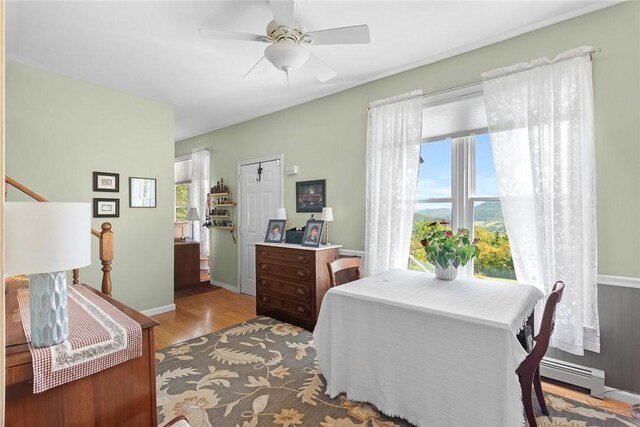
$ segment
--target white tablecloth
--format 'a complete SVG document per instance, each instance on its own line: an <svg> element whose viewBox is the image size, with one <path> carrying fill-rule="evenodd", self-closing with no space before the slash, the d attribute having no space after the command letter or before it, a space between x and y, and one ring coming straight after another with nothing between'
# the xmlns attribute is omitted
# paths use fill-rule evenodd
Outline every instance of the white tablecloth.
<svg viewBox="0 0 640 427"><path fill-rule="evenodd" d="M515 370L527 354L517 340L516 334L543 293L531 286L472 279L458 279L451 282L438 280L431 274L402 270L394 270L333 288L324 297L314 336L320 367L327 381L327 394L333 397L345 391L350 399L373 403L386 414L401 417L418 426L492 427L524 425L520 387Z"/></svg>

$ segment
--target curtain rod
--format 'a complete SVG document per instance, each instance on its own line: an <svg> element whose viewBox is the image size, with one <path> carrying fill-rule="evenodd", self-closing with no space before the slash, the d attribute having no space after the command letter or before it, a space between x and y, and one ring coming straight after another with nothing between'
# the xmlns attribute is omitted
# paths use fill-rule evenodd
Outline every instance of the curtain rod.
<svg viewBox="0 0 640 427"><path fill-rule="evenodd" d="M420 95L422 98L429 97L446 93L471 87L481 84L483 80L479 80L474 82L458 86L451 88L444 89ZM593 60L593 55L599 54L602 52L601 48L595 48L588 52L590 60ZM366 110L369 111L371 107L367 107Z"/></svg>

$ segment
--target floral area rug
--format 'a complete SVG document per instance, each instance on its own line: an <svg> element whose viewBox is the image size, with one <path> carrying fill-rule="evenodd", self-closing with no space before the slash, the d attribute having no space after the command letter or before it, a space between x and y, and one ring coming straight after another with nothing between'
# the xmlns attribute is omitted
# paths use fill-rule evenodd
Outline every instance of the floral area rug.
<svg viewBox="0 0 640 427"><path fill-rule="evenodd" d="M342 395L332 399L325 395L325 381L319 370L310 332L266 317L259 317L238 325L162 349L156 353L158 418L161 425L178 415L185 415L193 427L319 426L324 427L380 427L411 426L408 422L398 418L387 417L370 404L353 402ZM543 427L638 426L638 422L606 410L582 405L576 402L546 393L550 418L541 415L537 418L538 426ZM465 409L461 401L460 411Z"/></svg>

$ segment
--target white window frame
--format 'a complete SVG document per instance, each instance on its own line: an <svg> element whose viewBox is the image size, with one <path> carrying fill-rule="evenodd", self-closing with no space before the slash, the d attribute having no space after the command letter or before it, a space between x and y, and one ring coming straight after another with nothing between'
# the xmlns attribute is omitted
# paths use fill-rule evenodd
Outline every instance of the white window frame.
<svg viewBox="0 0 640 427"><path fill-rule="evenodd" d="M426 144L446 140L451 140L451 197L443 198L434 198L416 199L416 203L451 203L451 229L464 228L469 229L472 237L474 233L473 211L475 202L483 202L500 201L499 197L486 197L476 196L476 167L475 135L489 133L487 126L473 129L459 130L447 135L435 136L423 139L422 144ZM482 84L474 84L467 86L426 96L422 107L453 102L459 99L471 96L477 96L482 93ZM460 277L474 277L474 259L465 266L459 269ZM469 137L468 142L459 139Z"/></svg>

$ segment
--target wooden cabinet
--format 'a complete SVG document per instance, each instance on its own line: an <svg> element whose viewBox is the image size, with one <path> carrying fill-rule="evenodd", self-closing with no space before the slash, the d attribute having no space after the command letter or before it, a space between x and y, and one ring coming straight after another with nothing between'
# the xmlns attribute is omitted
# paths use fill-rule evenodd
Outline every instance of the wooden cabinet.
<svg viewBox="0 0 640 427"><path fill-rule="evenodd" d="M256 243L256 310L258 315L264 315L302 327L312 331L316 323L323 296L330 287L327 264L337 259L339 255L337 250L342 246L336 245L317 248L308 248L298 245L284 244Z"/></svg>
<svg viewBox="0 0 640 427"><path fill-rule="evenodd" d="M200 246L198 242L174 242L174 290L200 285L200 263L199 259L200 253Z"/></svg>
<svg viewBox="0 0 640 427"><path fill-rule="evenodd" d="M33 374L32 359L27 343L19 313L16 289L7 289L5 318L6 332L5 352L6 356L5 377L5 422L7 426L17 427L46 426L52 427L73 426L157 426L156 390L155 375L155 357L153 329L159 323L92 289L92 290L142 326L142 356L130 360L94 374L59 386L37 394L33 394Z"/></svg>

